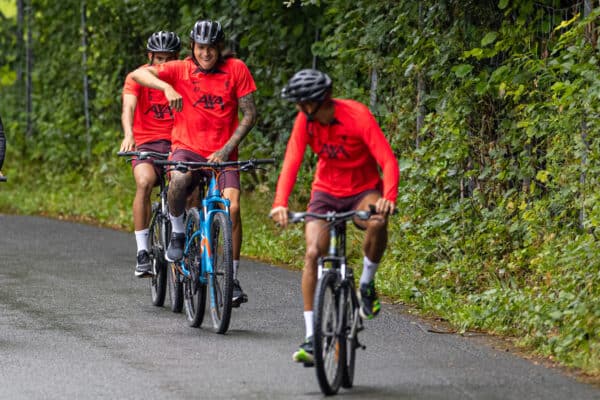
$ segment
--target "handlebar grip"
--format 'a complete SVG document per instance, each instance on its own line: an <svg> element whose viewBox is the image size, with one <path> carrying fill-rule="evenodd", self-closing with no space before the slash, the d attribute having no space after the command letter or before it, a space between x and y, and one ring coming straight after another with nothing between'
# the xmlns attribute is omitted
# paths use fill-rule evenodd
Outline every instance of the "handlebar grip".
<svg viewBox="0 0 600 400"><path fill-rule="evenodd" d="M305 213L301 212L293 212L289 211L288 214L288 218L290 222L295 223L304 221L305 215Z"/></svg>

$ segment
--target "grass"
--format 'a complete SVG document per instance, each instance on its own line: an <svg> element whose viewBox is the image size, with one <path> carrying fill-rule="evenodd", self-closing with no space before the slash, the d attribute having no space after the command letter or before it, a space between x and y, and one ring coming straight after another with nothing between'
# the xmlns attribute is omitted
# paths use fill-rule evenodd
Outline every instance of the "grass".
<svg viewBox="0 0 600 400"><path fill-rule="evenodd" d="M391 302L400 302L414 307L421 315L438 317L448 322L458 332L473 330L489 332L513 338L520 349L577 369L596 382L600 381L600 291L599 244L588 236L554 238L536 247L534 260L495 260L481 258L474 254L455 258L446 262L428 262L420 247L413 244L422 242L423 238L412 235L404 217L396 217L391 224L389 247L378 273L378 288ZM120 159L92 170L77 171L56 175L30 165L17 169L7 164L4 172L10 181L0 184L0 212L18 214L41 215L84 222L132 232L131 205L134 193L134 184L129 167ZM272 200L272 193L265 187L242 195L242 214L244 225L243 255L270 263L301 270L304 251L304 232L301 223L281 230L267 216ZM350 227L348 241L350 265L359 265L362 233ZM502 276L492 273L499 270L506 271ZM291 208L302 209L297 203Z"/></svg>

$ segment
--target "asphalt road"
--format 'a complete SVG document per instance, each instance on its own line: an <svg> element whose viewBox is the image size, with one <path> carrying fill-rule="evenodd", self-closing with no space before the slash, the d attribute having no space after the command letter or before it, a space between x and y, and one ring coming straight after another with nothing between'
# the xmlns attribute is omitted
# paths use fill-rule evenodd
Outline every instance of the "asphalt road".
<svg viewBox="0 0 600 400"><path fill-rule="evenodd" d="M250 301L234 311L228 335L217 335L209 330L188 328L184 315L151 305L148 281L133 277L134 239L132 234L90 226L35 217L0 216L0 399L313 399L321 397L314 370L294 364L290 356L302 339L303 324L299 285L300 273L242 259L240 279ZM555 369L549 369L477 340L457 335L430 333L428 323L404 314L399 306L384 305L382 313L376 320L368 321L360 340L368 347L358 354L354 389L341 391L337 396L364 399L509 399L571 400L600 399L600 388L578 382Z"/></svg>

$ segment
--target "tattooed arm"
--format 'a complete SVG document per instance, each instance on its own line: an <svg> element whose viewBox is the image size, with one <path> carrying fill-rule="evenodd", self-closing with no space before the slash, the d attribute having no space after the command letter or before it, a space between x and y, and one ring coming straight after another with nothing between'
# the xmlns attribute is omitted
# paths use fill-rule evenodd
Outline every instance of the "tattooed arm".
<svg viewBox="0 0 600 400"><path fill-rule="evenodd" d="M243 114L243 117L238 126L229 140L221 149L208 157L208 162L218 162L227 161L231 152L237 147L242 140L249 132L255 124L257 119L257 111L252 92L247 95L239 98L239 106Z"/></svg>

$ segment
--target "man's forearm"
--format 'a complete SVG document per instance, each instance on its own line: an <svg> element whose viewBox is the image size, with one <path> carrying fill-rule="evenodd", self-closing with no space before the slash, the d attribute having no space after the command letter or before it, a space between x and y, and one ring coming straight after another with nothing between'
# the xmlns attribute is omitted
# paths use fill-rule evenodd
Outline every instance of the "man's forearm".
<svg viewBox="0 0 600 400"><path fill-rule="evenodd" d="M256 106L254 102L253 95L249 94L239 99L239 105L243 115L242 119L231 137L222 150L222 151L228 155L240 144L243 139L250 131L256 123L257 117L257 113Z"/></svg>
<svg viewBox="0 0 600 400"><path fill-rule="evenodd" d="M147 87L163 91L170 85L157 77L154 73L151 72L150 68L140 67L131 73L131 78L141 85Z"/></svg>

